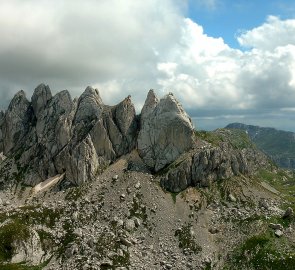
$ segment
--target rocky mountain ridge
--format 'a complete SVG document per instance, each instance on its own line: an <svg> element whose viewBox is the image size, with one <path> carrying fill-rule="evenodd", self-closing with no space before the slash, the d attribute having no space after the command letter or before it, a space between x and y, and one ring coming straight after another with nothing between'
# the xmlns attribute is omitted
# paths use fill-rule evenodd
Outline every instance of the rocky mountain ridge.
<svg viewBox="0 0 295 270"><path fill-rule="evenodd" d="M65 174L65 182L75 185L94 180L107 166L122 156L136 150L143 161L147 170L156 173L162 172L163 176L161 183L163 187L173 192L178 192L190 186L208 186L210 182L240 174L252 174L260 163L253 154L253 149L233 149L229 143L223 143L218 147L202 143L196 139L191 120L171 92L159 101L153 90L150 90L140 115L136 115L134 106L129 96L115 106L108 106L103 103L98 90L88 86L79 99L72 100L68 91L64 90L52 96L49 86L42 84L36 88L30 102L26 97L24 91L17 92L5 113L1 113L0 124L0 152L7 157L6 176L18 174L18 178L25 184L33 186L53 176ZM178 163L177 167L163 175L163 170L174 162ZM177 160L183 154L187 157Z"/></svg>
<svg viewBox="0 0 295 270"><path fill-rule="evenodd" d="M292 172L280 170L261 152L254 146L244 131L231 129L220 129L213 132L195 131L189 117L171 93L159 100L151 90L140 115L136 115L130 96L115 106L108 106L103 103L96 89L88 86L79 99L72 100L68 92L64 91L52 96L49 87L43 84L37 87L29 102L22 91L16 94L6 112L0 114L0 270L64 270L68 269L97 270L114 269L118 270L199 269L293 269L295 254L294 211L295 177Z"/></svg>

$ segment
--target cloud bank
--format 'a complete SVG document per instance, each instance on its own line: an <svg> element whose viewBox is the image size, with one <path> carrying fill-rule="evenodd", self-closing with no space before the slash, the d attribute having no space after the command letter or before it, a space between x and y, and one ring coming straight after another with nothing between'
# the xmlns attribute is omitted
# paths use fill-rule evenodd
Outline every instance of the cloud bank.
<svg viewBox="0 0 295 270"><path fill-rule="evenodd" d="M0 108L5 108L8 101L17 90L24 89L30 95L35 87L42 82L48 83L54 92L67 88L76 97L89 85L97 86L105 103L114 104L130 94L138 109L143 104L148 89L153 88L160 94L172 91L197 122L211 121L213 127L231 119L254 120L271 124L270 120L274 118L274 124L280 119L281 128L291 129L295 104L295 20L284 20L270 15L262 25L239 34L238 39L242 49L231 48L222 39L208 36L202 26L186 17L186 2L181 0L118 1L114 0L64 1L47 0L33 1L10 0L0 2Z"/></svg>

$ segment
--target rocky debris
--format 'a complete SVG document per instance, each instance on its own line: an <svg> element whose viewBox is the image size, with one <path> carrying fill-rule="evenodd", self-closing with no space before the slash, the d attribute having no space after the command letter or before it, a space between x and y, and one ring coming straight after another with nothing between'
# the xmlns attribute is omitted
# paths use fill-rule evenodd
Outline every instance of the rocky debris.
<svg viewBox="0 0 295 270"><path fill-rule="evenodd" d="M279 237L283 236L284 233L282 233L284 232L278 229L275 231L275 236Z"/></svg>
<svg viewBox="0 0 295 270"><path fill-rule="evenodd" d="M138 142L137 140L139 154L147 165L156 172L160 170L178 158L183 153L193 147L194 141L194 133L191 120L182 107L171 93L167 95L159 101L155 95L154 91L150 90L141 113L140 125L141 127L138 137Z"/></svg>
<svg viewBox="0 0 295 270"><path fill-rule="evenodd" d="M285 212L283 216L283 218L289 218L294 216L294 212L292 208L290 207L288 207Z"/></svg>

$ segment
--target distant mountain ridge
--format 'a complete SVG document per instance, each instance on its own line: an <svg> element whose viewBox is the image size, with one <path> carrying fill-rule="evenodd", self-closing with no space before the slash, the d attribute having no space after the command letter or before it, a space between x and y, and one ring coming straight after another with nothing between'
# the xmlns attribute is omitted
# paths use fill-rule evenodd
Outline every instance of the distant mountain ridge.
<svg viewBox="0 0 295 270"><path fill-rule="evenodd" d="M288 131L278 130L274 128L242 124L243 123L232 123L226 126L227 129L240 129L246 131L249 136L253 142L261 150L265 153L279 166L283 168L295 169L295 133Z"/></svg>

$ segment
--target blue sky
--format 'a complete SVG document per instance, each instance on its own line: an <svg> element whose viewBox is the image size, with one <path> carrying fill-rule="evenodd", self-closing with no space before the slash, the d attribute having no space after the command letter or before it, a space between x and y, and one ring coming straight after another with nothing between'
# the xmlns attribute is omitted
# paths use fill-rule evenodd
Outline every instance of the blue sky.
<svg viewBox="0 0 295 270"><path fill-rule="evenodd" d="M241 48L235 37L237 35L242 31L248 30L263 24L268 16L271 15L277 16L283 19L295 18L295 0L189 0L188 16L198 24L202 25L206 34L213 37L222 37L227 44L234 48Z"/></svg>
<svg viewBox="0 0 295 270"><path fill-rule="evenodd" d="M42 82L49 85L53 93L66 89L70 91L73 98L79 96L88 85L96 87L105 103L111 105L118 103L130 94L139 114L149 89L153 88L160 98L171 91L194 120L197 129L212 129L224 126L234 121L295 131L295 1L285 0L148 0L144 1L126 0L77 0L73 1L65 0L10 0L0 2L0 108L5 110L14 94L21 89L25 90L29 101L35 87Z"/></svg>

